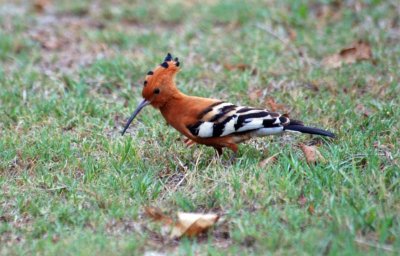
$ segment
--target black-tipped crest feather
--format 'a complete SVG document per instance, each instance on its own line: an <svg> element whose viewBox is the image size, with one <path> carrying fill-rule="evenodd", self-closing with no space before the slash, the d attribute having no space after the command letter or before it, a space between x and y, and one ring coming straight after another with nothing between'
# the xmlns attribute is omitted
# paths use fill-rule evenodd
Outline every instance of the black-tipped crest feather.
<svg viewBox="0 0 400 256"><path fill-rule="evenodd" d="M162 66L164 68L168 68L169 66L167 62L164 62L159 65Z"/></svg>
<svg viewBox="0 0 400 256"><path fill-rule="evenodd" d="M172 55L169 53L168 53L164 60L164 62L168 62L172 60Z"/></svg>

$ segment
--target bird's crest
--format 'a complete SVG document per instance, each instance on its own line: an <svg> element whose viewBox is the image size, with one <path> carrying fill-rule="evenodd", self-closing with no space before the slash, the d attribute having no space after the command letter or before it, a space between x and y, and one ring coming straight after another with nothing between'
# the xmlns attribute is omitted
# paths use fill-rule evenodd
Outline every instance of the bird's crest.
<svg viewBox="0 0 400 256"><path fill-rule="evenodd" d="M164 61L152 71L148 71L144 81L144 86L147 86L151 81L152 80L158 80L163 78L164 77L173 76L181 69L179 68L180 64L179 60L176 56L174 59L170 53L168 53L164 59Z"/></svg>
<svg viewBox="0 0 400 256"><path fill-rule="evenodd" d="M161 64L157 66L154 70L148 71L144 81L142 93L143 98L150 101L153 106L158 107L164 104L171 96L171 95L177 91L174 81L175 74L180 71L180 63L178 57L174 58L170 53L168 53Z"/></svg>

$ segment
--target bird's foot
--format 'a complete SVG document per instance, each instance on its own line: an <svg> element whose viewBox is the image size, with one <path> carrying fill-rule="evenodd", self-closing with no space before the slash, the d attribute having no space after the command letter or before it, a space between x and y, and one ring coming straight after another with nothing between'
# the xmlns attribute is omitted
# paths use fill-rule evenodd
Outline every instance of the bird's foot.
<svg viewBox="0 0 400 256"><path fill-rule="evenodd" d="M237 160L237 152L233 152L230 157L227 161L226 163L227 165L231 165L235 164L235 163Z"/></svg>
<svg viewBox="0 0 400 256"><path fill-rule="evenodd" d="M187 148L188 147L189 148L195 144L196 142L188 138L187 137L184 141L184 142Z"/></svg>

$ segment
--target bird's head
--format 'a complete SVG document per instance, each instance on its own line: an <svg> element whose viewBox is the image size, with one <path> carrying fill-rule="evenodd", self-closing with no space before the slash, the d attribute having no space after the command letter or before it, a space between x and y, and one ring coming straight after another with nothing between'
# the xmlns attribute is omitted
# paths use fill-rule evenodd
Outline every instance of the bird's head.
<svg viewBox="0 0 400 256"><path fill-rule="evenodd" d="M179 62L178 58L173 58L169 52L163 62L152 71L149 71L146 76L144 81L142 93L143 99L131 116L124 128L122 135L123 135L133 120L136 116L145 106L150 105L156 108L159 108L166 104L168 101L177 91L174 80L175 76L179 71L180 62Z"/></svg>

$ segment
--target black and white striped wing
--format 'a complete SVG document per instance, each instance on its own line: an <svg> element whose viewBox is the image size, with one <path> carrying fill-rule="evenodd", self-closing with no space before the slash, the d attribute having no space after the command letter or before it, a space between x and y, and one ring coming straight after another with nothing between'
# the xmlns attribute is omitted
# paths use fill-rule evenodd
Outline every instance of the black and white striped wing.
<svg viewBox="0 0 400 256"><path fill-rule="evenodd" d="M237 106L230 103L219 102L212 105L201 113L199 117L199 121L195 124L187 127L193 135L202 138L221 137L234 134L240 134L248 132L254 132L260 136L279 133L283 131L283 125L287 124L290 122L288 118L277 113L270 112L264 109L260 109L254 108Z"/></svg>

